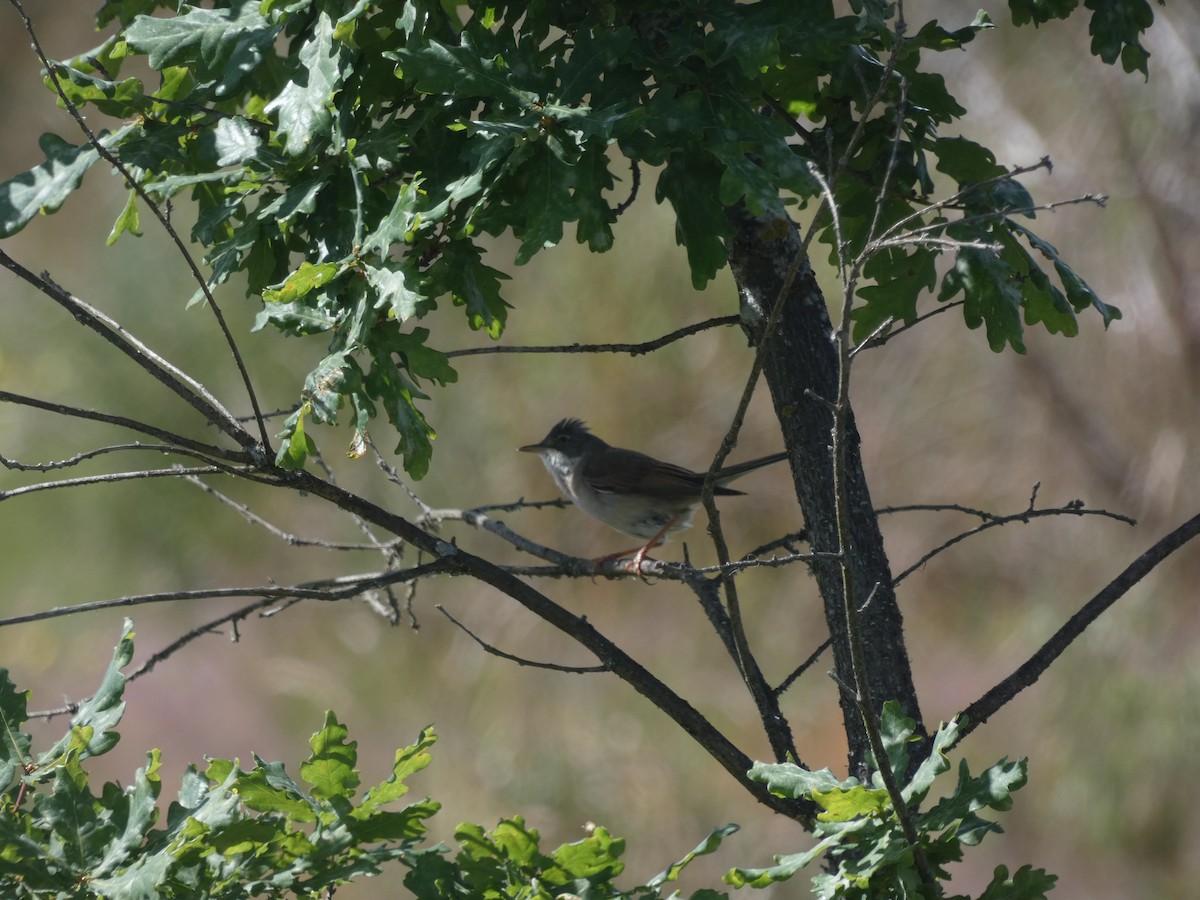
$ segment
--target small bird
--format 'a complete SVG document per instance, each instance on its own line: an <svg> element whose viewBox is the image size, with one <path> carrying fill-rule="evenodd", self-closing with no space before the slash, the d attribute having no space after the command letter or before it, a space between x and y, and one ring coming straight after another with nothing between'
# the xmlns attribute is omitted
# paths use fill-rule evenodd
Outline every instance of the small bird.
<svg viewBox="0 0 1200 900"><path fill-rule="evenodd" d="M520 447L519 451L537 453L564 495L580 509L618 531L644 540L646 544L599 558L596 563L617 559L635 551L633 570L639 573L648 551L664 543L668 534L690 527L693 514L700 501L705 475L661 461L639 452L613 447L592 433L581 420L570 418L560 421L540 442ZM721 469L716 475L713 494L725 496L745 493L723 486L741 475L787 458L787 453L782 452Z"/></svg>

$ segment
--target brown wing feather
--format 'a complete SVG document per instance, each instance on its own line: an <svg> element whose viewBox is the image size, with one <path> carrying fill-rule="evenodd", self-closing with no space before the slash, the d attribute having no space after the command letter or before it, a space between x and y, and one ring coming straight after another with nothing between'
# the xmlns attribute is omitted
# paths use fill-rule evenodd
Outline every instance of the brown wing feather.
<svg viewBox="0 0 1200 900"><path fill-rule="evenodd" d="M704 481L704 475L679 466L661 462L636 451L612 448L601 459L595 458L589 461L583 473L598 492L623 494L636 493L641 495L674 499L684 499L698 496ZM714 492L719 495L738 495L744 492L717 486Z"/></svg>

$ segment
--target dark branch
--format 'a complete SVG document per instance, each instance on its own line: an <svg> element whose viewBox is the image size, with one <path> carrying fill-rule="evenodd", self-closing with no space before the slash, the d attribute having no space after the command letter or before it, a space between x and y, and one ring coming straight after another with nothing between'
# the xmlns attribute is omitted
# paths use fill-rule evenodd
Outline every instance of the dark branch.
<svg viewBox="0 0 1200 900"><path fill-rule="evenodd" d="M173 445L175 452L189 451L201 458L214 458L236 463L251 463L253 458L247 452L222 448L197 441L128 417L85 409L38 399L5 391L0 391L0 403L12 403L68 417L79 418L125 428Z"/></svg>
<svg viewBox="0 0 1200 900"><path fill-rule="evenodd" d="M572 666L531 660L504 651L484 641L459 621L441 604L436 604L435 608L461 630L487 653L517 663L518 665L574 674L604 673L609 671L608 667L603 665L595 666Z"/></svg>
<svg viewBox="0 0 1200 900"><path fill-rule="evenodd" d="M832 638L826 638L810 655L807 659L783 680L775 690L776 695L781 695L813 665L832 644Z"/></svg>
<svg viewBox="0 0 1200 900"><path fill-rule="evenodd" d="M740 317L732 315L714 318L681 328L653 340L641 343L618 343L520 346L516 345L489 346L446 351L445 356L452 357L491 354L520 353L532 354L545 353L555 354L572 353L624 353L635 356L652 352L683 338L713 328L740 324Z"/></svg>
<svg viewBox="0 0 1200 900"><path fill-rule="evenodd" d="M234 417L204 387L130 335L127 330L103 313L68 292L45 276L37 276L0 250L0 264L59 304L81 324L95 332L199 412L207 420L248 451L256 445L255 439L239 425Z"/></svg>
<svg viewBox="0 0 1200 900"><path fill-rule="evenodd" d="M1040 485L1035 485L1027 508L1020 513L999 516L980 510L953 504L916 505L900 507L888 507L878 510L878 514L912 511L957 511L978 517L983 520L978 526L958 534L927 552L918 560L895 576L892 584L898 584L904 579L925 565L932 557L964 540L990 529L1017 522L1026 523L1036 518L1065 515L1084 516L1098 516L1113 519L1132 526L1137 524L1134 519L1108 510L1085 508L1080 500L1073 501L1062 507L1035 509L1036 495Z"/></svg>
<svg viewBox="0 0 1200 900"><path fill-rule="evenodd" d="M1200 515L1197 515L1168 534L1139 557L1077 612L1036 652L1010 675L962 711L958 718L961 724L958 740L962 739L986 721L1023 690L1036 682L1041 675L1098 617L1169 556L1200 533Z"/></svg>

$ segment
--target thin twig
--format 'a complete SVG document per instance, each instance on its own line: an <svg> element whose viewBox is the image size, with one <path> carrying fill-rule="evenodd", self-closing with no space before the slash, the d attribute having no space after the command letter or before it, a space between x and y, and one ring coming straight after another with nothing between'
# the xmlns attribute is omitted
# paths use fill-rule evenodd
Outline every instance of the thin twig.
<svg viewBox="0 0 1200 900"><path fill-rule="evenodd" d="M450 358L486 354L553 354L576 353L621 353L636 356L650 353L681 339L709 329L740 324L740 316L731 315L713 318L681 328L655 339L640 343L610 343L554 345L505 345L487 346L446 351L444 355Z"/></svg>
<svg viewBox="0 0 1200 900"><path fill-rule="evenodd" d="M936 555L969 538L995 527L999 527L1016 522L1027 523L1034 519L1051 516L1095 516L1109 518L1134 527L1137 521L1127 516L1102 509L1085 508L1080 500L1074 501L1061 507L1035 509L1037 485L1035 485L1028 507L1019 513L1004 515L996 515L979 510L952 504L915 505L904 507L889 507L878 510L878 514L923 510L942 511L949 510L973 515L982 519L978 526L955 535L927 552L893 578L893 585L897 584L921 568Z"/></svg>
<svg viewBox="0 0 1200 900"><path fill-rule="evenodd" d="M10 489L0 490L0 501L10 500L20 496L44 491L73 488L82 486L159 478L181 478L190 475L203 475L216 474L226 471L215 466L186 468L173 468L128 471L42 482Z"/></svg>
<svg viewBox="0 0 1200 900"><path fill-rule="evenodd" d="M614 209L614 215L619 216L632 206L639 192L641 180L640 165L637 159L630 159L631 190L628 197Z"/></svg>
<svg viewBox="0 0 1200 900"><path fill-rule="evenodd" d="M0 403L12 403L67 417L78 418L121 427L149 436L174 446L174 452L183 453L190 451L197 458L213 458L235 463L249 463L254 460L248 452L209 445L143 422L120 415L99 412L0 390Z"/></svg>
<svg viewBox="0 0 1200 900"><path fill-rule="evenodd" d="M345 543L313 538L303 538L294 533L285 531L251 510L249 506L233 499L199 477L197 473L180 470L176 472L180 477L234 510L249 523L261 528L288 545L300 547L316 547L327 550L340 551L377 551L381 548L378 542L368 544L360 543Z"/></svg>
<svg viewBox="0 0 1200 900"><path fill-rule="evenodd" d="M455 570L448 559L444 558L403 570L359 575L349 575L290 586L266 585L159 592L125 596L56 607L38 612L0 618L0 628L101 610L170 602L217 599L235 597L258 597L275 601L297 599L306 599L331 602L352 598L367 591L410 580L437 574L454 574Z"/></svg>
<svg viewBox="0 0 1200 900"><path fill-rule="evenodd" d="M518 665L574 674L581 674L604 673L611 670L606 665L589 666L575 666L530 660L504 651L484 641L453 616L440 604L436 604L435 608L481 647L486 653L517 663Z"/></svg>
<svg viewBox="0 0 1200 900"><path fill-rule="evenodd" d="M23 463L0 454L0 464L12 471L45 472L74 467L85 461L109 454L127 451L147 451L163 454L177 453L178 449L174 446L166 444L143 444L139 442L106 446L87 451L83 451L65 459L43 463Z"/></svg>
<svg viewBox="0 0 1200 900"><path fill-rule="evenodd" d="M56 302L72 315L76 321L100 335L136 364L198 411L203 417L247 450L253 449L256 441L238 423L233 415L200 383L131 335L126 328L101 311L65 290L46 275L39 276L22 266L0 248L0 264Z"/></svg>
<svg viewBox="0 0 1200 900"><path fill-rule="evenodd" d="M784 679L775 690L776 695L782 695L800 677L812 667L824 652L832 646L833 642L831 636L824 641L811 653L809 657Z"/></svg>

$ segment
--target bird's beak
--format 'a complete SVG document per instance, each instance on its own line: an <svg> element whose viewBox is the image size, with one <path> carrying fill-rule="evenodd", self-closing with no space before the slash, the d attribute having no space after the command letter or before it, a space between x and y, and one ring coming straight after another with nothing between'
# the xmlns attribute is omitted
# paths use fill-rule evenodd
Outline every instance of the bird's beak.
<svg viewBox="0 0 1200 900"><path fill-rule="evenodd" d="M544 444L536 443L538 444L533 444L522 446L518 448L518 452L532 452L537 453L542 451L546 448Z"/></svg>

